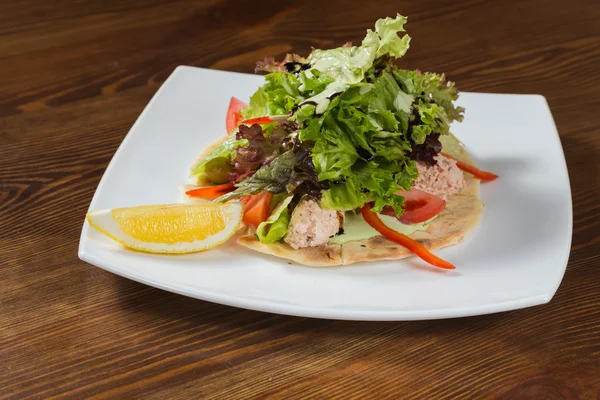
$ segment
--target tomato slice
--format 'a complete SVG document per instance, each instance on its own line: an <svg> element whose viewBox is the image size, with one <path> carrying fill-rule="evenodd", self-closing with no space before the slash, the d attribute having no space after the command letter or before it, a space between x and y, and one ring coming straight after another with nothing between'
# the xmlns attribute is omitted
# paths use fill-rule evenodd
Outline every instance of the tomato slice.
<svg viewBox="0 0 600 400"><path fill-rule="evenodd" d="M272 194L267 192L263 192L251 197L246 201L246 207L242 221L246 224L256 229L259 224L267 220L270 214L270 209L272 197Z"/></svg>
<svg viewBox="0 0 600 400"><path fill-rule="evenodd" d="M432 218L441 212L445 207L446 203L444 200L426 192L413 188L409 191L398 191L395 194L405 197L404 206L404 211L399 220L404 224L414 224L424 222ZM396 217L394 210L387 205L380 214Z"/></svg>
<svg viewBox="0 0 600 400"><path fill-rule="evenodd" d="M242 120L242 116L240 110L249 106L243 102L235 97L231 97L228 108L226 118L226 127L227 133L229 133L238 126L241 120Z"/></svg>
<svg viewBox="0 0 600 400"><path fill-rule="evenodd" d="M254 206L258 201L260 199L259 196L255 195L248 195L240 198L240 201L244 203L245 205L245 209L248 210Z"/></svg>

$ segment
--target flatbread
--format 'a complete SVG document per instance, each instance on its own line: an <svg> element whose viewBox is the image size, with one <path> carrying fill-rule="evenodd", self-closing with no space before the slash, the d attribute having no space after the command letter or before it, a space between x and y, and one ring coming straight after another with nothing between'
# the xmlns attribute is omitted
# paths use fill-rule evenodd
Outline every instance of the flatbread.
<svg viewBox="0 0 600 400"><path fill-rule="evenodd" d="M434 250L459 243L477 226L483 209L483 202L477 198L472 196L457 195L449 198L446 207L430 225L426 231L419 231L410 236L430 250ZM399 259L412 256L412 252L400 245L381 236L376 236L365 240L346 243L342 245L342 264L346 265L362 261Z"/></svg>
<svg viewBox="0 0 600 400"><path fill-rule="evenodd" d="M287 259L304 265L318 267L344 265L365 261L402 259L413 255L408 249L379 235L365 240L348 242L341 245L330 244L323 246L296 250L283 242L264 244L259 241L254 233L249 233L237 239L239 244L256 251ZM478 225L483 209L483 203L479 198L479 191L480 181L476 179L470 174L464 173L466 184L458 194L449 198L446 207L430 225L426 231L419 231L409 236L418 241L428 249L434 250L459 243ZM462 161L473 164L473 161L464 147L454 145L451 149L443 149L454 157Z"/></svg>
<svg viewBox="0 0 600 400"><path fill-rule="evenodd" d="M342 249L343 245L331 244L318 247L310 247L296 250L291 247L285 242L277 242L270 244L266 244L262 243L257 239L255 234L251 233L240 237L237 242L243 246L259 252L290 260L304 265L318 267L344 265L342 257Z"/></svg>

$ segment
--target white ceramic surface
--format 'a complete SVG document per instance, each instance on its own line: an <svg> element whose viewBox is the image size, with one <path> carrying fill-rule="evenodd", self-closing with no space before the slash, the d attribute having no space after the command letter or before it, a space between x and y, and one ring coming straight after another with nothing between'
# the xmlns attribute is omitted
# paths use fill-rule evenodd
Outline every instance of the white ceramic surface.
<svg viewBox="0 0 600 400"><path fill-rule="evenodd" d="M276 313L325 318L363 320L412 320L456 317L505 311L546 303L552 298L562 279L569 255L572 231L572 210L569 180L560 141L546 100L540 95L517 95L462 93L459 102L467 109L464 123L453 125L453 131L467 146L479 166L501 175L497 181L482 185L481 194L485 207L481 224L474 234L462 244L435 252L458 266L456 271L446 272L432 268L417 259L366 263L336 268L313 268L290 264L286 261L252 252L231 243L203 253L173 256L146 254L128 250L98 233L85 222L80 237L79 257L85 261L119 275L156 287L211 302ZM91 202L90 209L179 202L178 184L186 183L189 164L203 147L225 132L224 124L226 109L231 95L246 100L262 82L263 77L180 66L162 86L131 129L110 163Z"/></svg>

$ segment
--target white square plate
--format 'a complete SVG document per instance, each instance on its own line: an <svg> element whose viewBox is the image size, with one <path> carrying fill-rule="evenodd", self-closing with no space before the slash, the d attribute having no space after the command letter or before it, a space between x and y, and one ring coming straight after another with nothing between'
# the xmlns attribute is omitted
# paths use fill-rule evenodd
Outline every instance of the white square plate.
<svg viewBox="0 0 600 400"><path fill-rule="evenodd" d="M80 238L79 257L85 261L119 275L159 288L212 302L275 313L324 318L364 320L412 320L456 317L498 312L546 303L552 298L562 279L568 259L572 233L572 210L569 180L561 144L547 103L542 96L462 93L459 102L467 110L464 123L453 125L453 131L466 145L479 166L501 175L498 180L482 185L481 196L486 206L480 226L465 243L435 252L458 266L456 271L446 272L431 268L416 259L367 263L335 268L313 268L290 264L284 260L256 253L230 243L206 252L184 255L156 255L127 250L84 224ZM110 163L91 202L90 209L96 209L180 202L178 185L186 183L188 166L203 147L225 132L224 124L226 109L231 95L246 100L264 80L259 76L179 66L162 86L131 129Z"/></svg>

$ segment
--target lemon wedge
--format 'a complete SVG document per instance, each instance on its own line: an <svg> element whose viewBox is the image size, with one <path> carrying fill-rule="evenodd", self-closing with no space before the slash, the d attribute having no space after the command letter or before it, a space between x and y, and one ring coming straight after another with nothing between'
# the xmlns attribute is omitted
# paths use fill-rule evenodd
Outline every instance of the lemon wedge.
<svg viewBox="0 0 600 400"><path fill-rule="evenodd" d="M209 249L223 243L233 235L241 222L243 211L243 204L236 202L222 204L188 204L154 205L99 210L89 212L86 217L88 222L93 228L127 247L142 251L154 253L189 253Z"/></svg>

